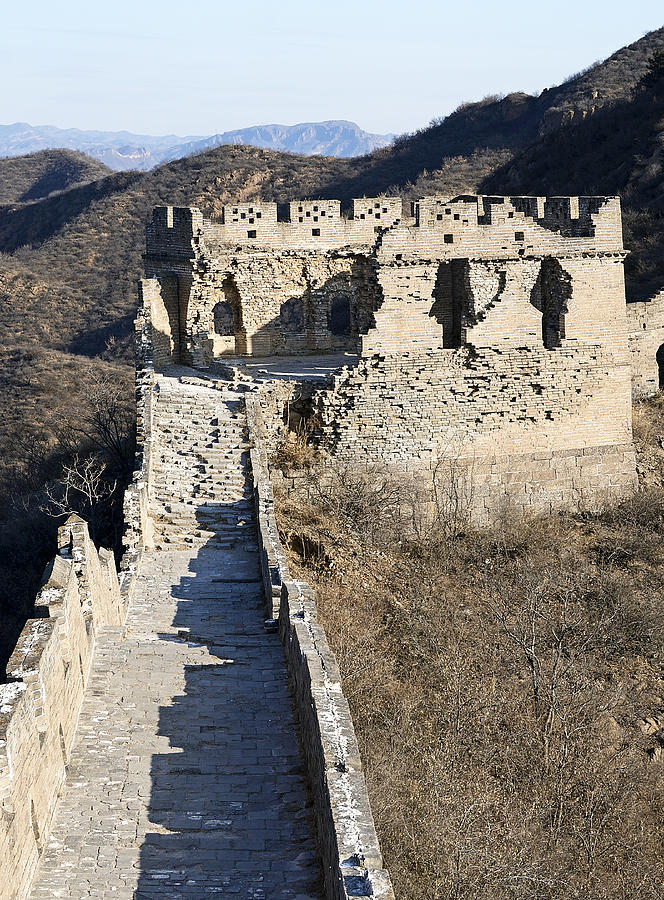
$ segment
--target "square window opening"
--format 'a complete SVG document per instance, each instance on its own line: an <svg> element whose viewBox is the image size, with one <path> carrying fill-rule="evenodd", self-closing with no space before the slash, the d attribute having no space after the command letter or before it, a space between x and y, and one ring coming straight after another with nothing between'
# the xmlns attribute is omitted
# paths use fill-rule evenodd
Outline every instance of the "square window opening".
<svg viewBox="0 0 664 900"><path fill-rule="evenodd" d="M451 234L445 234L444 237L444 243L449 244L453 243L454 239L453 235Z"/></svg>

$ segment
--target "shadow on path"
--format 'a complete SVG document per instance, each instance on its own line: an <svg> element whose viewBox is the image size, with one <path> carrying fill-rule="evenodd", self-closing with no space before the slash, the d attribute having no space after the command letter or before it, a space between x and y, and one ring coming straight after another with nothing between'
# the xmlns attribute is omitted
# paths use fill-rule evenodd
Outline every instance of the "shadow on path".
<svg viewBox="0 0 664 900"><path fill-rule="evenodd" d="M202 898L210 896L230 896L238 898L318 898L320 872L282 648L278 636L264 632L263 595L253 521L241 518L233 530L234 504L206 504L204 512L206 529L217 532L198 550L154 553L153 568L167 584L168 565L175 576L170 592L177 603L172 632L157 635L167 646L164 654L183 667L184 693L160 708L158 734L167 737L173 752L153 754L147 831L140 855L140 878L136 898Z"/></svg>

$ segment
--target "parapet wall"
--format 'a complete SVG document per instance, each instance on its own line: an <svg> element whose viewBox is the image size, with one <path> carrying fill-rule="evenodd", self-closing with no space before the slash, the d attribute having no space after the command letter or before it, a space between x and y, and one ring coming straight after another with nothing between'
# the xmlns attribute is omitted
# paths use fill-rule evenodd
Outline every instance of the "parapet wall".
<svg viewBox="0 0 664 900"><path fill-rule="evenodd" d="M278 533L266 449L270 427L275 425L274 412L291 389L284 384L247 396L247 416L252 444L251 461L258 526L259 547L268 617L277 617L292 684L315 810L319 848L322 855L326 900L349 900L356 897L373 897L377 900L395 900L390 878L384 867L372 815L350 711L342 690L340 673L323 628L318 622L314 595L309 585L291 578Z"/></svg>
<svg viewBox="0 0 664 900"><path fill-rule="evenodd" d="M151 464L153 405L153 390L155 382L155 355L161 352L158 339L154 339L159 327L153 324L153 311L149 297L144 297L141 290L137 316L135 323L135 345L136 359L135 363L136 419L136 453L132 481L124 493L123 514L125 529L123 537L124 553L121 566L120 581L122 593L128 603L145 547L150 544L152 536L152 521L149 515L149 491ZM168 360L165 355L161 357L164 363Z"/></svg>
<svg viewBox="0 0 664 900"><path fill-rule="evenodd" d="M622 233L619 198L615 197L567 197L561 198L460 196L454 198L434 197L422 198L412 204L411 215L404 215L402 198L388 197L354 199L350 216L342 216L339 200L295 200L288 203L289 212L286 220L280 220L277 204L262 201L224 206L221 221L206 220L198 208L156 207L147 230L147 256L157 258L167 256L184 258L193 254L192 244L202 241L210 247L224 245L267 248L275 250L300 249L326 250L358 246L372 246L383 233L396 233L400 243L408 233L411 243L439 242L451 256L456 246L486 248L492 237L495 245L505 251L527 249L530 241L539 249L554 247L560 250L572 239L579 250L622 249ZM523 237L516 236L525 227Z"/></svg>
<svg viewBox="0 0 664 900"><path fill-rule="evenodd" d="M48 836L59 792L64 782L67 765L99 630L108 627L121 627L127 607L120 591L113 555L105 550L96 551L84 521L72 515L58 531L59 551L45 571L45 580L36 600L36 609L43 617L28 619L7 666L7 683L0 685L0 881L2 896L8 900L24 900Z"/></svg>

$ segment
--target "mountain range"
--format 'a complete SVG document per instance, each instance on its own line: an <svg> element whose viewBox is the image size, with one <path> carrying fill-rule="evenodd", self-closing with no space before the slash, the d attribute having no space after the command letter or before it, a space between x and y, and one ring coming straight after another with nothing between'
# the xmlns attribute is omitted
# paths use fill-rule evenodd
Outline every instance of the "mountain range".
<svg viewBox="0 0 664 900"><path fill-rule="evenodd" d="M366 132L353 122L342 120L332 120L315 123L303 123L291 126L277 124L251 127L205 136L180 137L176 135L155 136L131 133L127 131L114 132L58 128L54 126L33 126L23 122L0 126L0 157L13 157L48 149L64 148L82 152L99 161L116 171L135 169L145 171L165 162L222 145L246 145L299 154L344 157L360 156L389 145L394 138L392 134L380 135Z"/></svg>

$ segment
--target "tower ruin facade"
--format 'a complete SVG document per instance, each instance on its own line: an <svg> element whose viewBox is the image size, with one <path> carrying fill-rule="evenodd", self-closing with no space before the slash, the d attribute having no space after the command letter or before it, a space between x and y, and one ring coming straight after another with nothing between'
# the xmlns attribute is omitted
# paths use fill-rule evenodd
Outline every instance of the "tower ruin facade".
<svg viewBox="0 0 664 900"><path fill-rule="evenodd" d="M348 216L342 215L339 201L291 201L287 207L258 202L225 206L220 222L206 219L197 208L157 207L148 227L142 302L149 319L156 366L179 363L205 368L224 358L346 352L348 363L309 399L325 443L336 457L349 464L362 460L426 476L453 469L462 480L470 513L481 522L506 506L541 511L626 495L636 486L631 427L631 380L623 270L624 255L618 197L463 197L428 197L412 203L385 197L356 199Z"/></svg>

